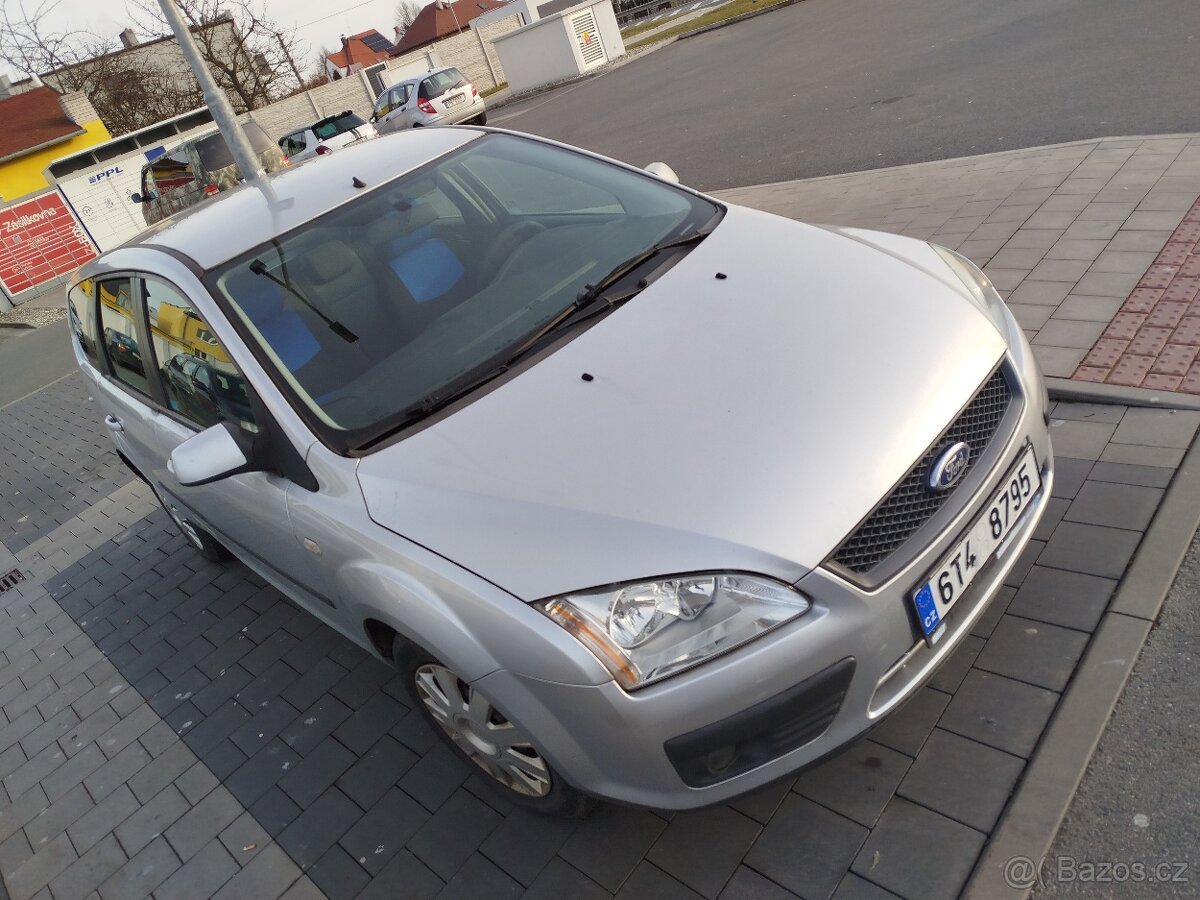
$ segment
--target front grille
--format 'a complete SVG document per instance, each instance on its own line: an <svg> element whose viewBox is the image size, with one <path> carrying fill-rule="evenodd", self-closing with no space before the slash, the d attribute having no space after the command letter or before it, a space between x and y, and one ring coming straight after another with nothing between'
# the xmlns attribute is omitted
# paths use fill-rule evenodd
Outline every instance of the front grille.
<svg viewBox="0 0 1200 900"><path fill-rule="evenodd" d="M967 443L971 450L967 468L957 484L963 483L991 441L1012 400L1012 394L1002 370L998 369L984 385L954 423L936 440L888 496L834 552L833 561L857 575L867 573L883 562L937 512L955 492L954 488L936 493L928 487L927 478L937 456L949 446L960 441Z"/></svg>

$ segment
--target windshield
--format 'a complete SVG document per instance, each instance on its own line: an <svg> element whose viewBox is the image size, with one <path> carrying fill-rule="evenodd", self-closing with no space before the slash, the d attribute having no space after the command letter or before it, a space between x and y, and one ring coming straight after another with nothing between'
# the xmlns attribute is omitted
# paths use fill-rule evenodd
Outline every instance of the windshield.
<svg viewBox="0 0 1200 900"><path fill-rule="evenodd" d="M329 445L348 451L411 415L413 407L509 358L537 330L570 308L585 288L656 243L694 232L720 212L718 205L659 180L566 150L510 135L492 134L478 139L428 165L389 182L243 256L216 273L215 288L231 303L236 318L279 383Z"/></svg>
<svg viewBox="0 0 1200 900"><path fill-rule="evenodd" d="M319 140L325 140L366 124L361 118L354 114L348 112L337 117L319 122L312 128Z"/></svg>

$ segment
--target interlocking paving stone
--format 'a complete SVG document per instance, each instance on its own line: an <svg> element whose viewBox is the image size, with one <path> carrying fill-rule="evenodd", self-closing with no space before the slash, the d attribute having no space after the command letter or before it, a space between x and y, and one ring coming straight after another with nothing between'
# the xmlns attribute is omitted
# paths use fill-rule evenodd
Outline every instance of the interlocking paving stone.
<svg viewBox="0 0 1200 900"><path fill-rule="evenodd" d="M1059 699L1058 693L973 668L938 722L940 727L1020 757L1028 758L1032 753Z"/></svg>
<svg viewBox="0 0 1200 900"><path fill-rule="evenodd" d="M155 892L157 896L174 900L206 900L213 895L238 872L238 865L219 841L213 840L208 843L171 875Z"/></svg>
<svg viewBox="0 0 1200 900"><path fill-rule="evenodd" d="M700 895L666 873L647 862L642 861L615 896L615 900L636 900L653 897L663 900L700 900Z"/></svg>
<svg viewBox="0 0 1200 900"><path fill-rule="evenodd" d="M1006 614L975 663L978 668L1059 692L1064 689L1088 641L1088 634Z"/></svg>
<svg viewBox="0 0 1200 900"><path fill-rule="evenodd" d="M306 874L329 900L353 900L370 881L371 877L341 846L335 844L312 866L307 869Z"/></svg>
<svg viewBox="0 0 1200 900"><path fill-rule="evenodd" d="M106 836L112 833L113 829L139 809L138 801L126 785L121 785L101 802L78 818L67 830L77 852L84 853Z"/></svg>
<svg viewBox="0 0 1200 900"><path fill-rule="evenodd" d="M983 640L972 635L967 635L929 682L929 686L946 694L952 694L956 690L985 644Z"/></svg>
<svg viewBox="0 0 1200 900"><path fill-rule="evenodd" d="M392 788L343 835L339 843L370 874L377 875L396 853L400 852L414 835L421 829L430 818L429 812L398 788ZM538 859L545 850L532 843L528 846L521 846L520 854L532 853Z"/></svg>
<svg viewBox="0 0 1200 900"><path fill-rule="evenodd" d="M762 830L759 823L727 807L722 807L676 814L647 854L646 859L703 897L716 898ZM711 836L720 834L721 841L713 841Z"/></svg>
<svg viewBox="0 0 1200 900"><path fill-rule="evenodd" d="M403 885L406 897L410 897L414 900L428 900L440 893L445 883L407 849L395 856L376 879L360 894L358 900L393 900L397 885ZM553 897L583 897L582 894L566 892L547 894L547 900ZM556 860L543 871L543 875L555 867ZM562 863L564 868L571 868Z"/></svg>
<svg viewBox="0 0 1200 900"><path fill-rule="evenodd" d="M895 900L897 895L878 886L852 873L848 873L840 884L832 899L833 900Z"/></svg>
<svg viewBox="0 0 1200 900"><path fill-rule="evenodd" d="M1085 481L1091 469L1096 463L1092 460L1084 460L1061 455L1056 446L1055 467L1055 478L1051 493L1051 497L1073 499Z"/></svg>
<svg viewBox="0 0 1200 900"><path fill-rule="evenodd" d="M311 889L311 883L301 877L300 871L288 856L277 846L273 844L264 848L222 888L214 896L214 900L240 900L244 898L266 898L278 896L299 879L299 887Z"/></svg>
<svg viewBox="0 0 1200 900"><path fill-rule="evenodd" d="M336 788L330 788L315 801L303 810L290 825L279 834L277 840L302 869L312 866L361 816L363 811ZM469 834L474 822L468 824L457 817L458 824L464 827L464 833ZM445 835L446 842L452 842L460 836L454 833Z"/></svg>
<svg viewBox="0 0 1200 900"><path fill-rule="evenodd" d="M542 870L555 856L559 849L578 827L578 822L518 808L504 819L481 845L481 852L523 885L530 885Z"/></svg>
<svg viewBox="0 0 1200 900"><path fill-rule="evenodd" d="M384 736L336 781L337 786L361 807L369 809L379 797L379 786L395 784L411 768L418 758L414 753L390 736Z"/></svg>
<svg viewBox="0 0 1200 900"><path fill-rule="evenodd" d="M165 830L165 835L173 849L185 863L196 853L216 837L243 812L243 808L225 788L218 787Z"/></svg>
<svg viewBox="0 0 1200 900"><path fill-rule="evenodd" d="M1140 541L1141 533L1122 529L1062 521L1037 559L1039 565L1110 578L1120 578Z"/></svg>
<svg viewBox="0 0 1200 900"><path fill-rule="evenodd" d="M329 738L315 748L279 780L279 786L301 807L307 806L329 787L352 765L356 758L354 754L333 738Z"/></svg>
<svg viewBox="0 0 1200 900"><path fill-rule="evenodd" d="M136 854L157 838L190 809L191 805L174 785L169 785L147 802L115 828L115 834L128 854Z"/></svg>
<svg viewBox="0 0 1200 900"><path fill-rule="evenodd" d="M102 900L141 900L149 895L181 865L166 840L160 837L150 843L100 884L98 891Z"/></svg>
<svg viewBox="0 0 1200 900"><path fill-rule="evenodd" d="M911 757L916 757L950 700L950 695L930 687L924 687L908 699L903 706L884 719L871 733L871 739Z"/></svg>
<svg viewBox="0 0 1200 900"><path fill-rule="evenodd" d="M1009 606L1009 613L1048 623L1091 632L1097 625L1117 586L1117 580L1058 569L1035 566L1023 583Z"/></svg>
<svg viewBox="0 0 1200 900"><path fill-rule="evenodd" d="M974 866L985 839L983 834L919 805L898 798L890 804L855 859L852 868L856 874L901 896L932 900L952 900L958 896ZM937 865L930 865L928 859L930 847L937 847Z"/></svg>
<svg viewBox="0 0 1200 900"><path fill-rule="evenodd" d="M109 834L93 846L66 869L49 883L51 892L56 900L82 900L98 888L100 884L121 868L128 861L114 836Z"/></svg>
<svg viewBox="0 0 1200 900"><path fill-rule="evenodd" d="M870 833L868 829L809 800L794 794L786 798L776 815L763 831L745 858L746 864L778 883L802 896L827 897L831 894Z"/></svg>
<svg viewBox="0 0 1200 900"><path fill-rule="evenodd" d="M1082 487L1064 516L1065 520L1089 524L1143 531L1148 527L1163 495L1163 489L1089 480Z"/></svg>
<svg viewBox="0 0 1200 900"><path fill-rule="evenodd" d="M591 879L612 891L616 891L666 827L667 822L649 812L612 806L605 806L595 811L582 823L560 851L560 856Z"/></svg>
<svg viewBox="0 0 1200 900"><path fill-rule="evenodd" d="M67 868L78 858L67 834L63 833L51 841L36 854L14 870L4 870L4 881L11 900L27 900L40 890Z"/></svg>
<svg viewBox="0 0 1200 900"><path fill-rule="evenodd" d="M731 808L764 825L769 821L788 794L796 780L794 777L785 777L755 791L733 799L729 804Z"/></svg>
<svg viewBox="0 0 1200 900"><path fill-rule="evenodd" d="M801 775L793 786L796 792L869 828L874 825L912 763L911 758L871 740L861 740L829 760Z"/></svg>
<svg viewBox="0 0 1200 900"><path fill-rule="evenodd" d="M747 866L743 865L738 868L721 894L719 900L796 900L797 895L761 875Z"/></svg>
<svg viewBox="0 0 1200 900"><path fill-rule="evenodd" d="M985 833L990 832L1004 807L1024 766L1023 759L939 728L934 730L922 752L908 772L898 789L900 795Z"/></svg>

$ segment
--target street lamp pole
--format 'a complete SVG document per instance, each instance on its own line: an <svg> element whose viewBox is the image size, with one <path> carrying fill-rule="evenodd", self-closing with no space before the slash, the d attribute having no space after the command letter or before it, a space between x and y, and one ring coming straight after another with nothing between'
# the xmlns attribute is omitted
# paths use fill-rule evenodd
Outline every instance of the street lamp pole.
<svg viewBox="0 0 1200 900"><path fill-rule="evenodd" d="M247 139L225 94L216 83L203 58L195 41L174 0L158 0L161 9L178 42L184 57L200 84L205 102L226 142L245 180L249 182L257 180L265 174L257 155Z"/></svg>

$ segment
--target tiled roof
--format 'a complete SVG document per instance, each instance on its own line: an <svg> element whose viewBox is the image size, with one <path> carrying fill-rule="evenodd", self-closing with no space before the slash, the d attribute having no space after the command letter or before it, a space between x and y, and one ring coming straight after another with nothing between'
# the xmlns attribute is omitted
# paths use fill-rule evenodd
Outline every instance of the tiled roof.
<svg viewBox="0 0 1200 900"><path fill-rule="evenodd" d="M389 59L394 46L376 30L372 29L347 37L343 49L329 54L327 58L331 64L340 69L345 69L357 64L367 66Z"/></svg>
<svg viewBox="0 0 1200 900"><path fill-rule="evenodd" d="M5 126L0 129L0 160L21 155L34 149L82 133L80 126L68 117L59 102L60 95L52 89L43 86L0 100L0 121Z"/></svg>
<svg viewBox="0 0 1200 900"><path fill-rule="evenodd" d="M422 9L396 46L396 53L398 54L420 47L456 33L461 29L466 30L469 22L486 12L496 9L505 4L499 0L459 0L442 8L435 2L430 3Z"/></svg>

